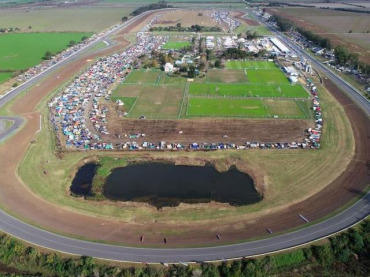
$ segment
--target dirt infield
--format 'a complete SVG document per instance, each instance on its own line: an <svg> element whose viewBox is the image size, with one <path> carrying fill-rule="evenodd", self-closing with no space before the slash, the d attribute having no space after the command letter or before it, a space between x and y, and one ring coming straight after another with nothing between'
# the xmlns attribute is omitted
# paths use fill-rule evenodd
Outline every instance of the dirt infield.
<svg viewBox="0 0 370 277"><path fill-rule="evenodd" d="M134 140L139 143L146 141L156 142L163 141L179 143L187 145L194 142L231 142L243 145L247 141L272 142L280 142L303 141L304 137L304 132L307 128L314 127L313 122L306 120L280 120L222 119L210 118L192 119L170 120L139 120L124 119L113 116L112 119L108 118L108 131L112 134L121 134L123 138L125 134L145 133L147 137ZM112 141L112 136L102 137L106 141ZM114 143L122 142L122 139L117 140Z"/></svg>
<svg viewBox="0 0 370 277"><path fill-rule="evenodd" d="M3 207L22 218L48 229L57 231L66 234L85 237L97 240L104 240L129 244L138 244L141 233L146 235L145 245L163 245L163 230L172 230L166 236L169 242L167 247L216 243L215 233L222 233L223 243L236 241L266 234L266 226L275 232L298 226L304 224L297 214L302 214L311 220L318 219L340 207L359 194L369 182L370 139L370 120L354 103L329 81L326 81L326 85L343 106L350 120L355 138L356 146L355 154L346 171L338 178L317 194L298 204L293 205L283 210L270 213L264 216L245 221L231 223L227 222L212 224L206 222L202 225L197 224L179 225L174 226L169 223L157 222L157 218L147 224L125 224L117 220L85 215L72 211L67 207L62 207L55 205L36 195L21 181L17 174L18 165L26 154L31 141L39 127L38 113L36 109L36 104L51 91L63 83L87 63L85 57L68 65L54 75L47 78L37 87L32 88L29 93L15 101L12 109L15 114L23 114L27 120L25 126L10 139L0 146L0 157L6 157L6 162L2 162L0 169L0 200ZM118 50L124 44L119 44L109 51Z"/></svg>

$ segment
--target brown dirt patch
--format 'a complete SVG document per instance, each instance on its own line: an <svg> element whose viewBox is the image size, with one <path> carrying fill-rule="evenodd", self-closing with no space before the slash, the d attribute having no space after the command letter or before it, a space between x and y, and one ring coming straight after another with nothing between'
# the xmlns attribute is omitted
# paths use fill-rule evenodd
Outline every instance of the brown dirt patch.
<svg viewBox="0 0 370 277"><path fill-rule="evenodd" d="M252 19L246 18L243 17L247 14L243 12L234 12L233 15L233 17L243 23L247 24L249 26L258 26L260 25L258 21Z"/></svg>
<svg viewBox="0 0 370 277"><path fill-rule="evenodd" d="M281 142L302 141L304 137L304 130L313 126L313 122L306 120L272 120L228 119L207 118L195 119L169 120L156 120L122 119L111 115L108 119L108 131L112 134L119 134L124 138L119 140L111 136L103 139L105 140L114 141L114 143L125 142L124 134L146 133L146 138L133 139L139 143L146 141L155 142L162 141L180 143L187 145L194 142L206 142L210 143L227 142L242 144L248 141L271 142ZM182 134L178 133L182 130ZM227 137L222 136L227 135Z"/></svg>
<svg viewBox="0 0 370 277"><path fill-rule="evenodd" d="M150 223L144 225L138 224L126 224L113 220L80 214L53 204L32 193L27 186L23 184L16 174L18 165L24 156L38 127L38 112L26 116L27 121L24 127L10 139L0 146L0 157L6 157L6 162L2 162L0 169L0 200L3 206L19 216L46 228L64 233L82 236L97 239L132 244L138 243L141 233L146 235L145 245L163 245L163 230L173 230L173 234L166 235L169 242L168 247L176 245L190 245L210 243L216 243L215 234L221 232L224 243L228 241L233 242L243 239L259 236L266 234L266 227L270 228L275 232L302 225L302 221L297 215L301 213L311 220L318 219L341 206L359 194L369 182L370 139L370 125L369 118L345 95L329 81L325 81L327 86L344 107L352 126L356 144L356 151L353 159L344 173L319 193L298 204L294 205L283 211L271 213L250 222L241 221L232 223L226 222L216 224L172 226L168 223L156 223L155 219ZM55 76L51 76L41 83L40 87L35 87L25 96L16 101L13 110L20 115L34 110L36 104L45 96L78 70L78 65L84 66L86 57L84 61L78 60L58 72L63 78L56 79ZM176 210L181 213L181 204ZM217 208L218 204L210 204Z"/></svg>

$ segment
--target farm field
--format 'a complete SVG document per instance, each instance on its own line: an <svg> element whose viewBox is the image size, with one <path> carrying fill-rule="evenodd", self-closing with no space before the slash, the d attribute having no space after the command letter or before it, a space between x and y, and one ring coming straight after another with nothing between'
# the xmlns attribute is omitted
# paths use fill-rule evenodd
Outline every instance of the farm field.
<svg viewBox="0 0 370 277"><path fill-rule="evenodd" d="M191 45L191 43L187 41L170 41L166 43L163 47L163 49L172 49L176 50L181 49L183 48Z"/></svg>
<svg viewBox="0 0 370 277"><path fill-rule="evenodd" d="M189 27L192 25L198 24L198 25L211 27L212 26L216 26L217 24L210 16L211 12L204 10L190 10L186 11L182 10L178 10L176 11L172 11L164 13L157 22L154 26L173 26L179 23L184 27Z"/></svg>
<svg viewBox="0 0 370 277"><path fill-rule="evenodd" d="M137 98L133 104L127 117L132 118L139 118L140 116L144 116L148 118L177 118L180 111L182 98L183 98L184 87L182 86L149 85L129 85L123 84L114 91L112 97L118 97L122 96L124 97Z"/></svg>
<svg viewBox="0 0 370 277"><path fill-rule="evenodd" d="M305 8L291 8L277 9L269 9L270 12L278 14L292 21L299 26L329 39L334 47L338 45L342 45L354 52L358 53L360 60L370 63L370 53L368 50L370 46L370 34L368 33L370 24L370 18L367 14L329 10L325 9Z"/></svg>
<svg viewBox="0 0 370 277"><path fill-rule="evenodd" d="M226 98L228 99L206 98L190 98L188 106L187 115L191 117L198 116L225 117L272 117L276 116L281 117L302 118L306 118L305 114L293 100L272 100L244 99L234 99Z"/></svg>
<svg viewBox="0 0 370 277"><path fill-rule="evenodd" d="M128 16L133 9L132 7L119 8L99 6L95 7L93 6L89 7L62 8L41 9L37 8L31 9L27 8L7 9L0 9L0 26L5 27L17 27L23 32L98 32L103 30L120 21L123 16Z"/></svg>
<svg viewBox="0 0 370 277"><path fill-rule="evenodd" d="M12 77L12 73L7 72L5 73L0 73L0 84L4 82Z"/></svg>
<svg viewBox="0 0 370 277"><path fill-rule="evenodd" d="M189 94L192 95L223 96L253 97L270 97L293 98L308 98L308 94L301 85L270 85L250 83L243 84L203 83L190 83Z"/></svg>
<svg viewBox="0 0 370 277"><path fill-rule="evenodd" d="M160 79L161 74L162 76L162 72L158 70L132 70L129 74L124 81L124 83L131 84L156 84Z"/></svg>
<svg viewBox="0 0 370 277"><path fill-rule="evenodd" d="M46 51L49 51L55 53L67 48L70 41L80 42L84 36L90 36L92 33L19 33L14 34L6 34L0 36L0 69L6 69L15 70L26 69L40 63Z"/></svg>

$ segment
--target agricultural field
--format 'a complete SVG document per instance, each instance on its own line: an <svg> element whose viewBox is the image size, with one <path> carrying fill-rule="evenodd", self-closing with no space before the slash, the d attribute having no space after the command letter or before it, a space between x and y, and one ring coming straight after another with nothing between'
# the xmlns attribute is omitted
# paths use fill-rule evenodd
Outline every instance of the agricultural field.
<svg viewBox="0 0 370 277"><path fill-rule="evenodd" d="M326 9L304 8L285 8L283 9L269 9L271 13L276 13L292 21L299 26L311 31L331 40L333 46L342 45L354 52L358 53L360 60L370 63L370 52L368 51L370 47L370 34L366 32L370 31L370 18L368 14L330 10Z"/></svg>
<svg viewBox="0 0 370 277"><path fill-rule="evenodd" d="M189 27L193 25L197 24L201 26L207 26L209 27L218 25L210 16L211 12L204 10L192 10L188 11L180 10L175 10L177 11L172 11L164 13L157 22L154 26L174 26L179 23L184 27Z"/></svg>
<svg viewBox="0 0 370 277"><path fill-rule="evenodd" d="M212 83L190 83L189 94L192 95L197 95L233 97L268 97L291 98L308 98L308 94L305 90L301 85L273 85L257 83L234 84Z"/></svg>
<svg viewBox="0 0 370 277"><path fill-rule="evenodd" d="M181 49L183 48L191 45L191 43L187 41L170 41L166 43L163 47L163 49L169 49L176 50Z"/></svg>
<svg viewBox="0 0 370 277"><path fill-rule="evenodd" d="M187 115L191 117L197 116L224 117L276 117L299 118L307 118L305 113L294 100L264 100L252 99L210 98L190 98L188 106Z"/></svg>
<svg viewBox="0 0 370 277"><path fill-rule="evenodd" d="M11 78L13 74L10 72L6 72L4 73L0 73L0 84Z"/></svg>
<svg viewBox="0 0 370 277"><path fill-rule="evenodd" d="M133 9L132 7L119 8L99 6L93 7L95 6L85 7L63 8L55 8L45 9L35 8L31 9L27 8L9 9L0 9L0 26L18 28L23 32L99 32L119 22L123 16L128 16Z"/></svg>
<svg viewBox="0 0 370 277"><path fill-rule="evenodd" d="M77 44L85 36L90 36L92 33L17 33L15 34L5 34L0 36L0 69L18 70L25 69L36 65L40 63L46 51L50 51L52 53L56 53L68 47L69 41L74 40Z"/></svg>

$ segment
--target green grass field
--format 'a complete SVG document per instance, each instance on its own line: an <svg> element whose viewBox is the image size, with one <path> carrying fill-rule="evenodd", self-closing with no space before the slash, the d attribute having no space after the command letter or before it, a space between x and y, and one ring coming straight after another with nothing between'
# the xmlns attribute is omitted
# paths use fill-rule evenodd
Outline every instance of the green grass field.
<svg viewBox="0 0 370 277"><path fill-rule="evenodd" d="M131 108L127 117L132 118L139 118L140 116L144 116L148 118L177 118L180 111L182 100L183 99L184 85L180 86L152 85L138 85L122 84L113 92L112 99L116 97L133 98L137 98L137 100L133 103Z"/></svg>
<svg viewBox="0 0 370 277"><path fill-rule="evenodd" d="M73 40L77 42L81 41L82 37L91 35L91 33L21 33L17 33L15 34L6 34L0 36L0 69L8 69L15 70L26 69L40 63L46 51L49 51L53 53L59 52L68 47L69 42Z"/></svg>
<svg viewBox="0 0 370 277"><path fill-rule="evenodd" d="M127 97L117 96L113 96L112 95L111 100L115 102L118 100L121 100L124 104L124 110L125 112L129 112L135 103L137 99L137 97Z"/></svg>
<svg viewBox="0 0 370 277"><path fill-rule="evenodd" d="M5 72L7 73L0 73L0 84L6 81L12 77L13 73Z"/></svg>
<svg viewBox="0 0 370 277"><path fill-rule="evenodd" d="M163 49L181 49L183 48L191 45L191 43L187 41L170 41L166 43L163 47Z"/></svg>
<svg viewBox="0 0 370 277"><path fill-rule="evenodd" d="M131 84L155 84L160 80L160 76L162 72L158 70L134 70L129 73L129 74L125 80L124 83Z"/></svg>
<svg viewBox="0 0 370 277"><path fill-rule="evenodd" d="M280 69L276 68L277 69L247 69L246 72L248 81L252 83L271 84L290 84L289 80L287 78L284 74Z"/></svg>
<svg viewBox="0 0 370 277"><path fill-rule="evenodd" d="M223 96L227 97L232 96L255 97L272 97L295 98L307 98L308 94L301 85L275 85L253 84L245 83L247 84L230 84L216 83L218 84L210 83L190 83L189 94L192 95Z"/></svg>
<svg viewBox="0 0 370 277"><path fill-rule="evenodd" d="M190 98L188 103L187 116L192 117L202 116L221 117L274 117L274 116L286 118L307 118L305 113L301 109L294 100L269 100L247 99L232 99L228 98L224 99L220 98Z"/></svg>
<svg viewBox="0 0 370 277"><path fill-rule="evenodd" d="M226 62L226 68L229 69L252 69L250 68L257 69L276 69L277 67L275 63L274 62L264 61L246 61L232 60Z"/></svg>

